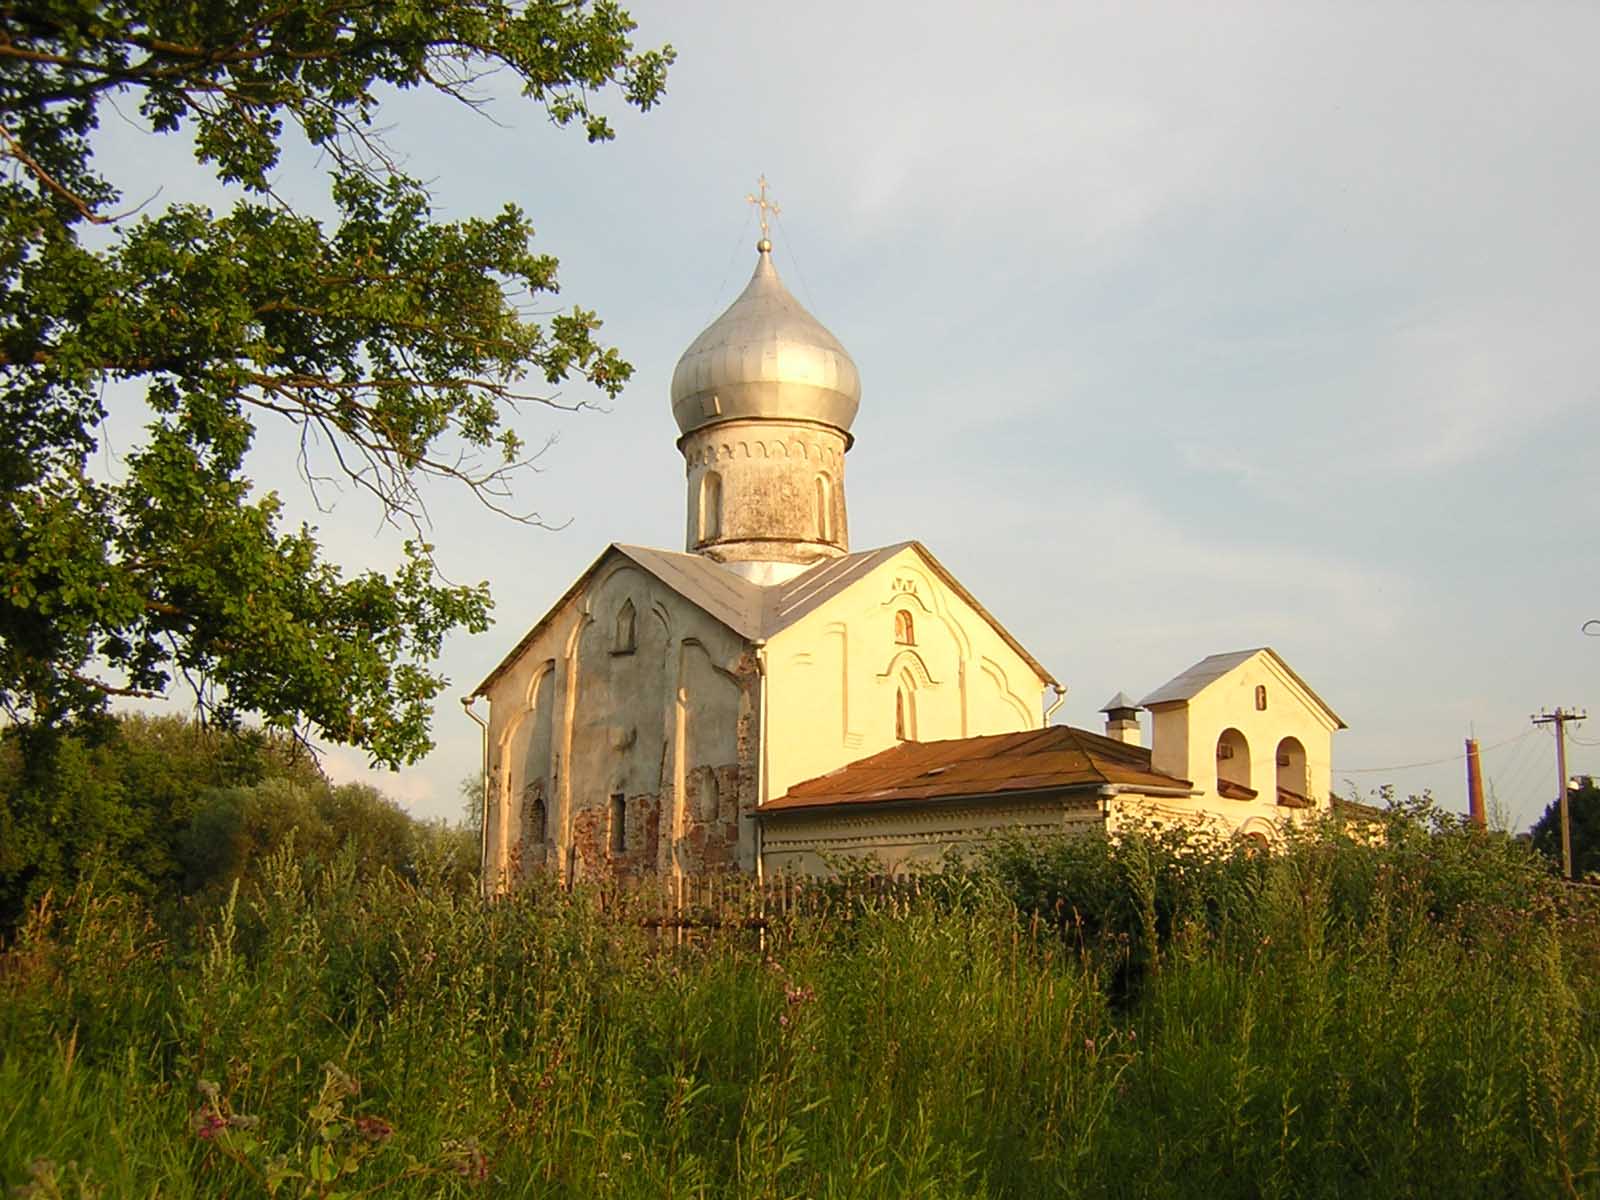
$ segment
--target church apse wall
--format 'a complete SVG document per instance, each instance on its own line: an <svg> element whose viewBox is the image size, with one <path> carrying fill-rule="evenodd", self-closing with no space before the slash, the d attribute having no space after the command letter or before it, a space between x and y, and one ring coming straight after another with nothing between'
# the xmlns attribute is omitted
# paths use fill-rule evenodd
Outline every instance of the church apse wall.
<svg viewBox="0 0 1600 1200"><path fill-rule="evenodd" d="M739 866L741 832L754 805L754 661L741 638L624 559L600 563L552 613L491 685L489 871L497 891L513 887L542 866L567 880L692 873Z"/></svg>

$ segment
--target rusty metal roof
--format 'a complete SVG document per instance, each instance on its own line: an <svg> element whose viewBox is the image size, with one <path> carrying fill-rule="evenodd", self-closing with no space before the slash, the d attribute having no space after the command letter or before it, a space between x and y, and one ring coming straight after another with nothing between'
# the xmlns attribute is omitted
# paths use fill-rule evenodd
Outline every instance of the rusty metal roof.
<svg viewBox="0 0 1600 1200"><path fill-rule="evenodd" d="M906 742L816 778L799 783L756 810L760 814L842 805L877 804L994 796L1030 791L1096 788L1107 785L1190 790L1191 783L1151 768L1151 750L1070 726L1054 726L1040 730L928 742Z"/></svg>

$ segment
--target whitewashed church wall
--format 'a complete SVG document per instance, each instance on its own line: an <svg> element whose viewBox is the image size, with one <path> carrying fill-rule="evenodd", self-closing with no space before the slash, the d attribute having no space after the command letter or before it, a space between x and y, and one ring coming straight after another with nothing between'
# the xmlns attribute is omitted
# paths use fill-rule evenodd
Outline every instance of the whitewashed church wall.
<svg viewBox="0 0 1600 1200"><path fill-rule="evenodd" d="M506 888L542 865L576 878L715 870L739 863L741 829L751 843L748 813L755 803L754 661L743 640L634 565L620 558L603 563L490 688L490 771L489 872Z"/></svg>
<svg viewBox="0 0 1600 1200"><path fill-rule="evenodd" d="M792 785L896 745L900 738L929 741L1040 728L1044 679L996 632L988 620L945 584L910 547L770 640L768 647L768 797L782 796Z"/></svg>

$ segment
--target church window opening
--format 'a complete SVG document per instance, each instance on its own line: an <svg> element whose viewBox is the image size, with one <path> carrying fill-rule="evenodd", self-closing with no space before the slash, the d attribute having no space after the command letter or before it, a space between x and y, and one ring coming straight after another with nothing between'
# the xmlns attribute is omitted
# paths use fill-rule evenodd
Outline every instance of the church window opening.
<svg viewBox="0 0 1600 1200"><path fill-rule="evenodd" d="M1218 789L1223 795L1229 795L1229 786L1246 789L1251 788L1250 773L1250 754L1248 744L1243 734L1237 729L1231 728L1224 731L1219 738L1216 750Z"/></svg>
<svg viewBox="0 0 1600 1200"><path fill-rule="evenodd" d="M612 652L616 654L633 654L636 649L636 612L631 600L626 600L617 614Z"/></svg>
<svg viewBox="0 0 1600 1200"><path fill-rule="evenodd" d="M609 842L611 852L618 855L627 851L626 823L627 807L625 794L615 793L610 796L609 819Z"/></svg>
<svg viewBox="0 0 1600 1200"><path fill-rule="evenodd" d="M1257 711L1267 711L1267 690L1265 685L1257 685L1255 689L1255 707Z"/></svg>
<svg viewBox="0 0 1600 1200"><path fill-rule="evenodd" d="M721 535L722 487L719 473L713 471L705 473L701 481L698 521L699 527L699 540L703 542L715 539Z"/></svg>
<svg viewBox="0 0 1600 1200"><path fill-rule="evenodd" d="M826 542L834 541L831 483L826 475L818 475L815 480L816 496L818 540Z"/></svg>
<svg viewBox="0 0 1600 1200"><path fill-rule="evenodd" d="M540 784L536 784L529 787L525 800L524 827L527 840L536 848L542 848L547 840L547 815Z"/></svg>
<svg viewBox="0 0 1600 1200"><path fill-rule="evenodd" d="M908 610L900 609L895 612L894 621L894 639L897 644L904 645L916 645L914 626L912 614Z"/></svg>

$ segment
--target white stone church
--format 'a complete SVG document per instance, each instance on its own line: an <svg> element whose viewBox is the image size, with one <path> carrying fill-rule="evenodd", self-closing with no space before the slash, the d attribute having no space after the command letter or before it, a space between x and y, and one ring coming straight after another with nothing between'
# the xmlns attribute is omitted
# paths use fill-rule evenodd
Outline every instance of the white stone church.
<svg viewBox="0 0 1600 1200"><path fill-rule="evenodd" d="M846 349L791 296L779 278L763 235L753 278L736 301L691 344L675 368L670 394L688 481L685 552L610 544L475 690L490 702L484 878L503 890L542 868L564 880L624 876L676 877L720 870L818 872L839 855L871 855L889 872L940 860L948 848L971 848L996 831L1112 830L1132 813L1189 821L1270 844L1286 824L1330 804L1331 735L1345 724L1271 648L1210 655L1137 702L1120 693L1107 703L1103 733L1049 724L1065 688L918 540L854 552L849 547L844 467L862 386ZM1151 713L1148 746L1138 715Z"/></svg>

